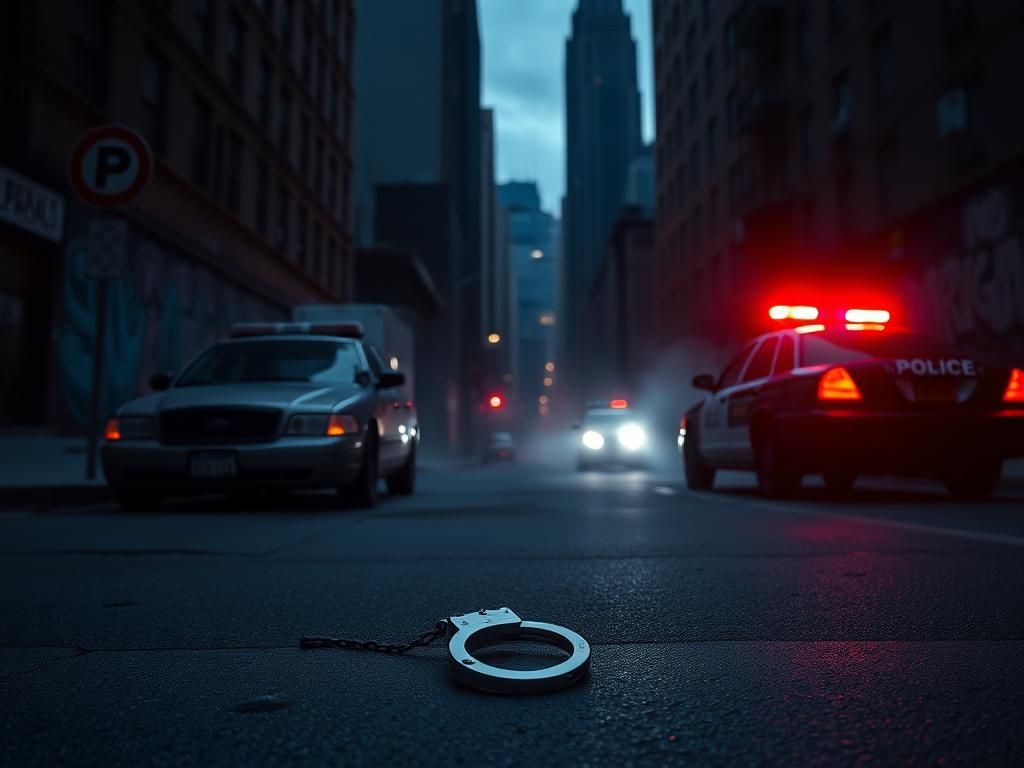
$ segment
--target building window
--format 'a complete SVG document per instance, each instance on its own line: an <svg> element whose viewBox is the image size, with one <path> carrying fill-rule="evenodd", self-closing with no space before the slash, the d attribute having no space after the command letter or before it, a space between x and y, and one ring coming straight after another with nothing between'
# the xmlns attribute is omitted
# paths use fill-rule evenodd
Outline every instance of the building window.
<svg viewBox="0 0 1024 768"><path fill-rule="evenodd" d="M292 98L289 90L282 88L280 96L280 106L278 118L278 143L280 151L289 157L290 153L290 130Z"/></svg>
<svg viewBox="0 0 1024 768"><path fill-rule="evenodd" d="M166 150L167 61L153 51L147 51L143 64L141 93L144 115L144 130L146 138L155 152L162 156Z"/></svg>
<svg viewBox="0 0 1024 768"><path fill-rule="evenodd" d="M300 205L298 210L296 246L296 257L300 265L305 269L307 256L307 236L308 214L307 210L304 206Z"/></svg>
<svg viewBox="0 0 1024 768"><path fill-rule="evenodd" d="M809 46L809 28L808 8L805 6L800 9L796 23L796 57L799 71L804 71L808 64L810 59Z"/></svg>
<svg viewBox="0 0 1024 768"><path fill-rule="evenodd" d="M312 273L319 281L322 277L322 226L320 220L315 220L313 226L313 244Z"/></svg>
<svg viewBox="0 0 1024 768"><path fill-rule="evenodd" d="M330 81L330 89L328 99L329 103L328 110L328 118L333 130L336 133L338 129L339 84L336 76L332 75Z"/></svg>
<svg viewBox="0 0 1024 768"><path fill-rule="evenodd" d="M339 33L339 20L341 12L340 0L331 0L331 10L329 19L328 32L331 43L337 45Z"/></svg>
<svg viewBox="0 0 1024 768"><path fill-rule="evenodd" d="M327 184L327 204L333 217L336 213L337 199L337 189L338 163L336 158L332 156L329 162Z"/></svg>
<svg viewBox="0 0 1024 768"><path fill-rule="evenodd" d="M699 142L694 142L691 146L689 164L691 176L691 188L695 188L699 184L700 178L700 149Z"/></svg>
<svg viewBox="0 0 1024 768"><path fill-rule="evenodd" d="M227 38L227 52L230 82L232 88L237 94L241 95L244 89L245 59L245 27L241 17L235 12L231 12Z"/></svg>
<svg viewBox="0 0 1024 768"><path fill-rule="evenodd" d="M727 69L731 68L735 61L737 45L737 34L735 18L730 18L726 23L723 30L723 68Z"/></svg>
<svg viewBox="0 0 1024 768"><path fill-rule="evenodd" d="M813 135L813 113L811 107L806 107L800 112L798 124L799 138L799 145L801 160L805 168L809 167L812 163L814 154Z"/></svg>
<svg viewBox="0 0 1024 768"><path fill-rule="evenodd" d="M329 289L337 293L338 292L337 277L337 242L331 237L328 242L327 261L327 285Z"/></svg>
<svg viewBox="0 0 1024 768"><path fill-rule="evenodd" d="M691 23L686 34L685 53L686 63L688 67L693 65L696 58L696 49L697 45L696 34L696 27L695 23Z"/></svg>
<svg viewBox="0 0 1024 768"><path fill-rule="evenodd" d="M240 212L242 164L242 138L236 131L230 131L228 139L227 169L226 176L226 202L228 209L237 214Z"/></svg>
<svg viewBox="0 0 1024 768"><path fill-rule="evenodd" d="M707 103L713 99L714 93L715 74L714 69L714 50L710 49L706 55L705 60L705 96Z"/></svg>
<svg viewBox="0 0 1024 768"><path fill-rule="evenodd" d="M211 106L201 96L194 96L194 117L192 147L192 180L194 184L205 190L209 190L210 178L211 152L213 139Z"/></svg>
<svg viewBox="0 0 1024 768"><path fill-rule="evenodd" d="M225 133L223 125L216 125L214 129L213 160L212 158L213 176L212 194L218 199L222 199L224 188L224 181L225 175L224 171L225 159Z"/></svg>
<svg viewBox="0 0 1024 768"><path fill-rule="evenodd" d="M288 188L284 184L280 184L278 190L278 211L276 233L276 244L279 250L284 254L286 253L290 234L290 197Z"/></svg>
<svg viewBox="0 0 1024 768"><path fill-rule="evenodd" d="M314 169L314 180L313 184L315 193L319 199L322 199L324 187L323 185L324 157L324 143L322 139L318 138L316 142L316 155Z"/></svg>
<svg viewBox="0 0 1024 768"><path fill-rule="evenodd" d="M327 62L325 53L319 52L317 57L316 78L316 90L318 103L323 114L328 114L328 103L326 91L326 76Z"/></svg>
<svg viewBox="0 0 1024 768"><path fill-rule="evenodd" d="M254 212L256 229L260 234L265 236L267 231L267 225L269 197L269 168L265 161L260 160L257 164L255 206Z"/></svg>
<svg viewBox="0 0 1024 768"><path fill-rule="evenodd" d="M739 104L736 89L732 88L728 93L726 99L726 125L728 133L732 135L736 133L738 129L739 109Z"/></svg>
<svg viewBox="0 0 1024 768"><path fill-rule="evenodd" d="M107 77L107 4L102 0L77 0L73 4L73 24L71 81L76 90L95 106L102 108L106 105Z"/></svg>
<svg viewBox="0 0 1024 768"><path fill-rule="evenodd" d="M310 156L311 126L309 117L304 113L301 118L300 123L299 152L299 170L304 179L309 179L310 175Z"/></svg>
<svg viewBox="0 0 1024 768"><path fill-rule="evenodd" d="M885 24L873 36L871 45L872 55L873 81L876 104L880 104L892 97L895 88L894 57L891 28L890 24Z"/></svg>
<svg viewBox="0 0 1024 768"><path fill-rule="evenodd" d="M689 123L695 124L698 113L698 88L696 80L690 86L688 97Z"/></svg>
<svg viewBox="0 0 1024 768"><path fill-rule="evenodd" d="M713 14L714 0L703 0L702 7L702 23L704 31L707 31L710 27Z"/></svg>
<svg viewBox="0 0 1024 768"><path fill-rule="evenodd" d="M258 106L258 114L261 126L265 129L269 127L271 119L272 64L267 55L263 54L260 58L259 76L257 92Z"/></svg>
<svg viewBox="0 0 1024 768"><path fill-rule="evenodd" d="M197 41L199 49L208 57L212 58L214 54L215 26L214 12L212 6L213 0L195 0L195 12L198 37Z"/></svg>
<svg viewBox="0 0 1024 768"><path fill-rule="evenodd" d="M303 26L302 46L300 54L301 58L301 74L303 79L307 85L312 85L312 61L313 33L312 28L307 20Z"/></svg>
<svg viewBox="0 0 1024 768"><path fill-rule="evenodd" d="M847 71L841 71L833 80L833 123L832 127L833 133L837 135L845 133L849 130L851 119L851 111L849 77Z"/></svg>
<svg viewBox="0 0 1024 768"><path fill-rule="evenodd" d="M283 48L287 51L291 52L293 41L294 15L294 0L282 0L281 5L281 13L279 27L279 32Z"/></svg>

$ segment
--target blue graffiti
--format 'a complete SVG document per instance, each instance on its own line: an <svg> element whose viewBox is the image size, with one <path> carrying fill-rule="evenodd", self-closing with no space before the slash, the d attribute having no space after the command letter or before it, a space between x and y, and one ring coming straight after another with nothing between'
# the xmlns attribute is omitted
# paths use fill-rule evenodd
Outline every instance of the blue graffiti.
<svg viewBox="0 0 1024 768"><path fill-rule="evenodd" d="M98 293L96 282L85 276L86 244L76 240L67 249L62 285L63 303L66 322L57 330L55 342L58 377L64 401L73 419L81 426L87 425L92 386L93 357L95 347ZM145 322L143 306L128 280L111 282L107 294L107 328L104 347L104 362L101 415L105 416L135 393L141 364Z"/></svg>

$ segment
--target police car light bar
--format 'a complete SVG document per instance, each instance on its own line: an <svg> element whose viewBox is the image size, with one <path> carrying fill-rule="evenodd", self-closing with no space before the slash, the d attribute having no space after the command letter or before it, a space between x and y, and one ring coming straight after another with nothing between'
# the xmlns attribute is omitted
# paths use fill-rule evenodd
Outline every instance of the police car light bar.
<svg viewBox="0 0 1024 768"><path fill-rule="evenodd" d="M889 322L891 318L891 314L888 310L874 309L848 309L845 313L845 318L846 322L856 324L884 324Z"/></svg>
<svg viewBox="0 0 1024 768"><path fill-rule="evenodd" d="M287 334L296 335L315 335L338 336L348 338L363 338L364 330L362 324L358 322L330 323L295 322L261 323L239 323L232 326L230 336L234 338Z"/></svg>
<svg viewBox="0 0 1024 768"><path fill-rule="evenodd" d="M792 320L807 321L819 319L819 311L817 307L798 305L794 306L786 305L774 305L769 310L769 317L773 320L779 321L788 319Z"/></svg>

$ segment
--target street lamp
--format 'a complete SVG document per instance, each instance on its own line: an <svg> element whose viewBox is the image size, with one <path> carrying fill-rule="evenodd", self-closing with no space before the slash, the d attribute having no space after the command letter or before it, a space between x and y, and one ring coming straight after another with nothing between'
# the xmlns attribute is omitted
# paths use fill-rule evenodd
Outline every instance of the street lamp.
<svg viewBox="0 0 1024 768"><path fill-rule="evenodd" d="M495 345L501 342L501 337L499 333L492 332L487 336L487 340L491 345Z"/></svg>
<svg viewBox="0 0 1024 768"><path fill-rule="evenodd" d="M549 373L551 373L555 371L555 363L550 361L545 364L545 370Z"/></svg>
<svg viewBox="0 0 1024 768"><path fill-rule="evenodd" d="M539 260L543 258L544 254L542 250L538 249L531 250L531 258L535 260Z"/></svg>

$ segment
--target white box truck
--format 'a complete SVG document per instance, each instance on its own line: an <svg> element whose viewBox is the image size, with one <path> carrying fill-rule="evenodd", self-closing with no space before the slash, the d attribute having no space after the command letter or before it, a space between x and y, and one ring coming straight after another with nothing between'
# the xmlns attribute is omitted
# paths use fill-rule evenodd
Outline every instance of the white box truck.
<svg viewBox="0 0 1024 768"><path fill-rule="evenodd" d="M412 328L398 316L395 310L386 305L368 304L309 304L295 306L293 310L293 320L300 322L327 323L356 321L363 325L364 339L375 347L381 354L386 365L405 374L406 383L402 390L409 399L414 399L415 388L414 383L415 364L414 347L414 334Z"/></svg>

